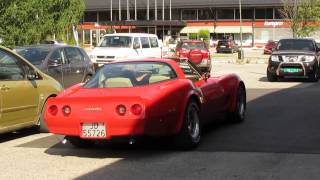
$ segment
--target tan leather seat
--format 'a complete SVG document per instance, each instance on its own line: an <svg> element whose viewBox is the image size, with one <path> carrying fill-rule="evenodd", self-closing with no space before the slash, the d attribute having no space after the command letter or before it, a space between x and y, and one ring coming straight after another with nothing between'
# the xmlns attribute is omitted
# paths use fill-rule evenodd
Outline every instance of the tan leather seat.
<svg viewBox="0 0 320 180"><path fill-rule="evenodd" d="M152 75L149 79L149 84L163 81L170 79L169 77L160 75Z"/></svg>
<svg viewBox="0 0 320 180"><path fill-rule="evenodd" d="M128 78L119 77L116 77L112 78L108 78L105 82L104 87L112 88L123 87L133 87L131 80Z"/></svg>

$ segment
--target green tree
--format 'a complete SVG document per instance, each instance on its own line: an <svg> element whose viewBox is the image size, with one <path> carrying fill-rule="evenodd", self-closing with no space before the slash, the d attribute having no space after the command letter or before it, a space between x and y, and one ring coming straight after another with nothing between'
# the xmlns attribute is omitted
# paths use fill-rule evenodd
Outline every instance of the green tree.
<svg viewBox="0 0 320 180"><path fill-rule="evenodd" d="M293 35L293 37L305 37L310 36L312 32L313 32L319 28L319 26L317 22L320 20L320 16L319 12L320 8L320 0L283 0L283 7L280 11L281 16L289 22Z"/></svg>
<svg viewBox="0 0 320 180"><path fill-rule="evenodd" d="M85 6L83 0L9 0L0 0L0 36L3 40L3 45L10 47L13 47L19 45L26 45L36 43L48 37L54 35L61 38L66 35L68 31L72 31L71 29L72 25L78 24L83 14Z"/></svg>

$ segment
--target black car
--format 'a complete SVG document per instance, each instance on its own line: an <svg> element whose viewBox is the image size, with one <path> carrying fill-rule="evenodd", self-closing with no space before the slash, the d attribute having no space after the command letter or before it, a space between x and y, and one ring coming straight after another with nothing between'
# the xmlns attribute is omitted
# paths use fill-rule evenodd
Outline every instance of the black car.
<svg viewBox="0 0 320 180"><path fill-rule="evenodd" d="M229 39L225 39L227 40L219 40L217 45L216 50L217 53L226 52L232 53L237 52L239 51L239 47L238 46L235 42L236 41Z"/></svg>
<svg viewBox="0 0 320 180"><path fill-rule="evenodd" d="M78 47L69 46L63 45L34 45L32 46L27 46L17 47L15 50L18 54L22 56L45 73L51 76L61 83L65 89L75 84L86 81L94 74L94 66L93 64L84 50Z"/></svg>
<svg viewBox="0 0 320 180"><path fill-rule="evenodd" d="M315 40L311 39L281 39L278 43L276 48L271 55L269 59L267 71L267 79L271 82L276 81L280 77L295 77L299 76L308 78L310 81L314 82L318 81L319 73L319 49L316 44Z"/></svg>

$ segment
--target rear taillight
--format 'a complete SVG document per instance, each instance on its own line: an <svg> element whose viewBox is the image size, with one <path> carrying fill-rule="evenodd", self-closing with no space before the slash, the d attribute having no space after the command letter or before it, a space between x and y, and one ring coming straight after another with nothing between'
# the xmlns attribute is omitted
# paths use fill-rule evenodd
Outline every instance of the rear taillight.
<svg viewBox="0 0 320 180"><path fill-rule="evenodd" d="M131 112L135 115L140 115L142 113L142 109L141 105L137 104L135 104L131 106Z"/></svg>
<svg viewBox="0 0 320 180"><path fill-rule="evenodd" d="M50 106L48 110L50 114L54 116L58 113L58 109L56 105L51 105L53 106Z"/></svg>
<svg viewBox="0 0 320 180"><path fill-rule="evenodd" d="M62 113L63 111L64 116L69 116L71 113L71 107L66 105L66 107L65 105L62 109Z"/></svg>
<svg viewBox="0 0 320 180"><path fill-rule="evenodd" d="M120 115L122 116L125 115L126 111L126 107L123 105L118 105L116 108L116 112Z"/></svg>

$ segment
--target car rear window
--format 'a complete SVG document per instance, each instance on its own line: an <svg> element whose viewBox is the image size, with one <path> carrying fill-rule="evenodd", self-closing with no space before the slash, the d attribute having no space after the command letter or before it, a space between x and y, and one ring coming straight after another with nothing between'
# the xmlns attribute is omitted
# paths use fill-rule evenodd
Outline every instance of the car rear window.
<svg viewBox="0 0 320 180"><path fill-rule="evenodd" d="M23 57L33 64L36 65L42 64L42 63L45 59L49 53L50 51L50 49L49 48L35 47L20 47L14 50Z"/></svg>
<svg viewBox="0 0 320 180"><path fill-rule="evenodd" d="M181 47L184 49L189 49L187 50L192 49L198 49L205 50L206 48L203 42L184 42Z"/></svg>
<svg viewBox="0 0 320 180"><path fill-rule="evenodd" d="M218 45L228 45L228 41L220 41L219 40Z"/></svg>
<svg viewBox="0 0 320 180"><path fill-rule="evenodd" d="M284 39L279 41L277 46L277 50L300 50L315 51L315 47L313 42L312 40L304 39Z"/></svg>
<svg viewBox="0 0 320 180"><path fill-rule="evenodd" d="M86 88L124 88L140 86L147 85L159 82L170 80L176 78L177 76L175 72L171 67L171 66L165 63L161 62L121 62L117 63L106 64L98 71L93 78L86 83L83 87Z"/></svg>

